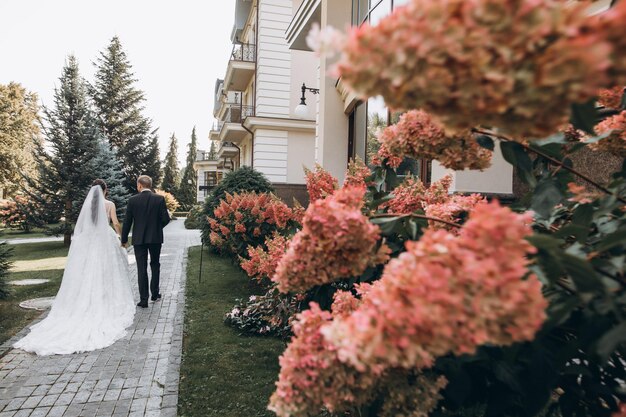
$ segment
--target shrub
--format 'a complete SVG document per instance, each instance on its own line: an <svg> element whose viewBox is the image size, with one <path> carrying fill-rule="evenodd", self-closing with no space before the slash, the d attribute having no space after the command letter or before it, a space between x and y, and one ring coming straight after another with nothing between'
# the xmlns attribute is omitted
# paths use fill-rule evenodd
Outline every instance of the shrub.
<svg viewBox="0 0 626 417"><path fill-rule="evenodd" d="M203 209L202 205L198 204L193 206L192 206L185 220L184 224L186 229L201 229L201 220L203 213Z"/></svg>
<svg viewBox="0 0 626 417"><path fill-rule="evenodd" d="M225 175L221 182L213 189L211 193L206 199L204 205L204 215L201 219L202 240L205 245L209 245L209 235L211 230L205 218L213 216L213 211L217 208L221 201L225 199L227 194L232 194L245 192L268 193L274 192L273 188L265 176L251 167L244 166L236 170Z"/></svg>
<svg viewBox="0 0 626 417"><path fill-rule="evenodd" d="M18 195L13 199L0 204L0 221L5 224L5 227L21 229L26 232L30 231L33 227L42 225L40 206L32 199L27 197Z"/></svg>
<svg viewBox="0 0 626 417"><path fill-rule="evenodd" d="M257 296L251 296L247 301L239 300L232 310L225 317L225 323L236 328L241 331L246 333L270 336L287 337L291 335L291 324L296 315L301 309L301 305L304 298L302 295L286 295L282 294L275 288L271 288L266 294Z"/></svg>
<svg viewBox="0 0 626 417"><path fill-rule="evenodd" d="M8 272L12 264L10 260L12 252L12 248L5 242L0 242L0 299L6 299L9 295L9 290L7 280L9 272Z"/></svg>
<svg viewBox="0 0 626 417"><path fill-rule="evenodd" d="M155 193L164 197L166 203L167 209L171 215L177 210L180 205L178 201L176 199L171 193L161 190L156 190Z"/></svg>
<svg viewBox="0 0 626 417"><path fill-rule="evenodd" d="M257 247L264 244L266 238L276 232L286 233L297 226L296 219L297 213L272 194L258 194L253 192L231 195L227 193L226 197L214 211L213 216L208 218L210 230L210 245L219 253L229 255L236 259L247 256L249 246Z"/></svg>

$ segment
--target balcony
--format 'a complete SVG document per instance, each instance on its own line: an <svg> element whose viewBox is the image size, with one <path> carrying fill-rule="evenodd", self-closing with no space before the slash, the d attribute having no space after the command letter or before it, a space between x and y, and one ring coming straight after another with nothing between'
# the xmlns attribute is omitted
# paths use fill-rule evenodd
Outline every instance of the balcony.
<svg viewBox="0 0 626 417"><path fill-rule="evenodd" d="M220 148L217 153L217 158L221 159L226 158L232 158L236 157L239 153L239 149L236 146L236 145L231 142L222 142Z"/></svg>
<svg viewBox="0 0 626 417"><path fill-rule="evenodd" d="M219 121L214 123L209 133L209 136L210 140L219 140L219 136L224 123L223 121Z"/></svg>
<svg viewBox="0 0 626 417"><path fill-rule="evenodd" d="M255 73L256 67L256 46L253 44L234 44L224 81L224 86L227 91L245 91Z"/></svg>
<svg viewBox="0 0 626 417"><path fill-rule="evenodd" d="M254 116L254 106L246 106L239 104L232 104L227 106L222 120L223 124L220 130L218 139L222 142L232 142L236 144L240 143L247 138L251 136L249 131L244 128L241 124L249 117Z"/></svg>

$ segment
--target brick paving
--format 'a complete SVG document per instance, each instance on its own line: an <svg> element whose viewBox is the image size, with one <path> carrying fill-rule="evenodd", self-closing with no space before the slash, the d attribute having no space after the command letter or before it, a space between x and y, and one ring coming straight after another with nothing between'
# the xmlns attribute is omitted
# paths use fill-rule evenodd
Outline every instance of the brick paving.
<svg viewBox="0 0 626 417"><path fill-rule="evenodd" d="M165 239L161 259L162 270L161 285L162 301L150 304L149 309L138 309L135 320L126 337L105 349L81 354L40 357L12 348L0 359L0 417L15 417L138 416L171 417L176 416L182 337L186 256L188 247L200 244L199 231L185 231L182 219L171 223L165 230ZM134 256L131 256L132 278L136 300L138 300ZM26 330L7 343L14 343Z"/></svg>

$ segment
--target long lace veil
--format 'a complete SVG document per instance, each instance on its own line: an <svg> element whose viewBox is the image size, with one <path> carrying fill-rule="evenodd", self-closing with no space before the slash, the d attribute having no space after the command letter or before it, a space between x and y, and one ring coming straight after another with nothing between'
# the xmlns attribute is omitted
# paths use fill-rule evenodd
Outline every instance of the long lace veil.
<svg viewBox="0 0 626 417"><path fill-rule="evenodd" d="M90 190L84 202L79 215L74 232L74 236L77 237L84 234L89 234L106 233L109 227L105 206L105 200L103 192L100 186L93 186Z"/></svg>

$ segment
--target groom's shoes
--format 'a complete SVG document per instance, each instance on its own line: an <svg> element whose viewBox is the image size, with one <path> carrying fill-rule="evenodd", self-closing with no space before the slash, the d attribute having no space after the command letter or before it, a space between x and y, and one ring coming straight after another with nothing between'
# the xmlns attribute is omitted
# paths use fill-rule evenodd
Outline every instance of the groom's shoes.
<svg viewBox="0 0 626 417"><path fill-rule="evenodd" d="M148 307L148 303L147 302L143 303L145 302L139 302L137 305L137 306L142 308L146 308Z"/></svg>
<svg viewBox="0 0 626 417"><path fill-rule="evenodd" d="M157 295L152 297L151 300L154 302L159 301L161 298L161 294L157 294Z"/></svg>

